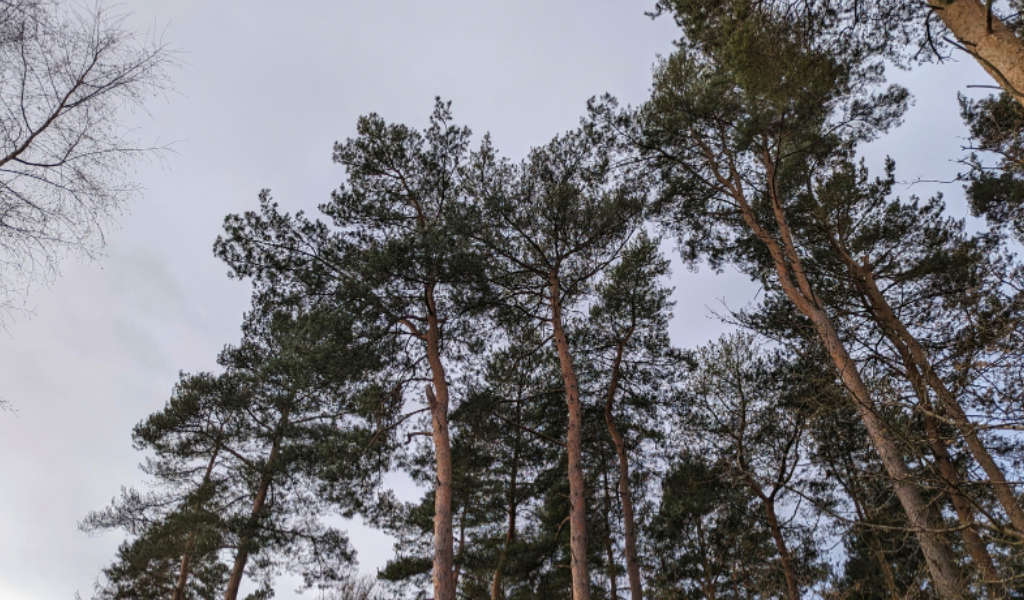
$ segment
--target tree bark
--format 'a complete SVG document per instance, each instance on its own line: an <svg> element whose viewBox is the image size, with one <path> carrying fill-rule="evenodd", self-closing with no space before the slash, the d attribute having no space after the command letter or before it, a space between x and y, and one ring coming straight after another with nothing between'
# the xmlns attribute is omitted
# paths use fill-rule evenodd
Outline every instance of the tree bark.
<svg viewBox="0 0 1024 600"><path fill-rule="evenodd" d="M776 188L774 165L770 159L765 160L771 206L780 237L779 241L760 225L742 190L743 182L738 180L738 174L733 170L733 180L726 182L739 206L745 223L766 247L772 259L783 291L801 313L810 320L850 396L899 498L925 557L936 593L942 600L959 600L965 597L961 584L958 569L943 535L933 526L927 505L912 480L913 475L878 412L856 365L810 284L798 254Z"/></svg>
<svg viewBox="0 0 1024 600"><path fill-rule="evenodd" d="M964 438L972 455L988 476L993 488L993 492L1009 518L1013 527L1019 534L1024 535L1024 510L1017 501L1015 491L1007 481L1001 469L977 434L977 429L968 419L959 402L935 371L924 348L898 317L881 292L868 265L860 265L843 249L839 251L855 281L861 288L871 307L873 317L904 359L907 364L908 372L917 372L910 376L922 378L935 392L944 409Z"/></svg>
<svg viewBox="0 0 1024 600"><path fill-rule="evenodd" d="M604 414L609 433L613 441L619 464L619 493L623 511L624 546L631 596L631 600L642 600L642 588L636 546L636 530L629 479L629 461L623 436L618 432L613 415L613 407L618 385L622 359L625 346L632 333L632 328L626 338L618 344L613 362L610 381L606 399Z"/></svg>
<svg viewBox="0 0 1024 600"><path fill-rule="evenodd" d="M934 455L938 472L946 487L962 528L962 535L969 554L978 569L980 577L991 598L996 599L1007 598L1006 590L984 542L980 536L977 524L974 520L973 510L969 501L960 491L960 483L959 476L953 464L944 440L941 438L936 420L931 416L926 414L924 420L928 441Z"/></svg>
<svg viewBox="0 0 1024 600"><path fill-rule="evenodd" d="M251 550L251 530L257 526L259 517L265 505L267 496L273 479L273 470L279 450L281 439L280 430L273 442L266 465L266 470L262 475L247 525L250 530L245 533L240 540L237 555L228 582L223 600L236 600L246 564ZM282 414L279 430L285 426L288 421L289 413L286 409Z"/></svg>
<svg viewBox="0 0 1024 600"><path fill-rule="evenodd" d="M773 498L761 496L769 528L776 546L779 553L787 586L787 594L790 600L800 600L799 587L793 565L791 555L782 533L775 509L775 502Z"/></svg>
<svg viewBox="0 0 1024 600"><path fill-rule="evenodd" d="M586 538L586 514L584 480L582 461L582 422L581 405L577 380L566 336L564 332L561 308L560 284L557 272L552 272L549 277L551 301L551 321L563 379L565 385L569 419L567 436L568 474L570 490L570 542L573 600L590 600L590 583L587 563Z"/></svg>
<svg viewBox="0 0 1024 600"><path fill-rule="evenodd" d="M929 4L964 50L974 57L1005 91L1024 104L1024 42L1019 38L997 17L989 13L985 5L975 0L931 0Z"/></svg>
<svg viewBox="0 0 1024 600"><path fill-rule="evenodd" d="M191 547L194 542L194 534L190 532L186 546L186 550L182 557L180 565L179 574L172 596L172 600L184 600L184 592L187 584L191 554Z"/></svg>
<svg viewBox="0 0 1024 600"><path fill-rule="evenodd" d="M880 321L879 324L887 338L892 342L900 356L912 387L924 412L924 423L928 442L935 460L937 470L949 495L962 528L962 535L968 551L991 598L1006 598L1006 591L995 567L986 545L980 536L971 504L961 491L961 481L950 456L946 443L942 438L936 420L932 415L934 409L929 399L927 387L906 345L901 343L897 336L897 332L885 321ZM862 286L866 281L862 278L857 280ZM880 297L880 291L875 287L876 294ZM844 250L843 257L850 257Z"/></svg>
<svg viewBox="0 0 1024 600"><path fill-rule="evenodd" d="M885 300L875 282L870 270L857 264L846 250L833 238L833 243L847 265L864 298L871 307L874 318L885 336L893 345L899 354L909 380L921 407L924 411L924 423L928 442L935 460L936 467L948 493L962 528L962 535L969 554L977 567L983 583L992 598L1006 598L1006 592L985 543L980 536L971 505L961 491L960 477L953 464L946 444L940 435L938 425L932 414L934 410L928 396L928 387L908 346L899 336L899 332L894 325L894 321L901 325L894 312ZM943 383L942 388L948 392Z"/></svg>
<svg viewBox="0 0 1024 600"><path fill-rule="evenodd" d="M454 573L454 549L452 511L453 489L453 470L448 422L449 390L440 351L440 331L434 296L433 284L426 287L427 315L427 329L425 336L428 362L431 370L432 382L426 386L426 393L432 420L432 437L434 442L436 466L433 576L435 600L456 600Z"/></svg>

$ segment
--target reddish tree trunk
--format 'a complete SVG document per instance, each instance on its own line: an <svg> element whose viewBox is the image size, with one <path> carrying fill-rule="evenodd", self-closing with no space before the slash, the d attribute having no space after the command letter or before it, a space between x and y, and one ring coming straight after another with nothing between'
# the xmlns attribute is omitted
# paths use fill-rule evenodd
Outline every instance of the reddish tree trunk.
<svg viewBox="0 0 1024 600"><path fill-rule="evenodd" d="M435 600L456 600L454 570L454 549L452 512L453 496L453 471L448 421L449 391L440 351L440 332L432 284L426 290L428 327L425 336L428 362L431 370L432 384L427 385L426 393L432 419L432 434L435 450L436 469L433 576Z"/></svg>
<svg viewBox="0 0 1024 600"><path fill-rule="evenodd" d="M777 516L775 508L775 502L773 498L761 496L763 503L769 528L780 556L787 586L787 594L790 600L799 600L800 596L799 588L792 561L791 554L785 542Z"/></svg>
<svg viewBox="0 0 1024 600"><path fill-rule="evenodd" d="M892 438L885 423L878 414L870 393L838 333L807 278L797 251L776 189L774 163L766 156L767 179L774 218L782 239L778 240L760 225L742 190L743 183L734 170L731 181L722 179L739 205L744 222L766 247L773 261L783 291L801 313L810 320L847 390L889 477L922 549L936 594L944 600L961 600L964 596L958 569L946 540L933 524L927 505L913 481L913 474L908 467L898 446Z"/></svg>
<svg viewBox="0 0 1024 600"><path fill-rule="evenodd" d="M266 500L273 478L272 474L280 444L280 435L273 442L266 465L266 471L262 476L249 518L249 525L251 529L257 525L260 514L265 506ZM252 542L250 537L243 536L239 543L239 547L233 567L229 577L227 588L223 600L236 600L246 564L251 550L250 546ZM283 411L280 427L284 426L288 420L288 411Z"/></svg>
<svg viewBox="0 0 1024 600"><path fill-rule="evenodd" d="M930 5L945 25L965 50L972 55L1005 91L1024 104L1024 43L999 19L989 13L984 4L975 0L931 0Z"/></svg>
<svg viewBox="0 0 1024 600"><path fill-rule="evenodd" d="M987 548L978 531L978 526L974 519L973 510L969 501L960 491L960 483L959 476L953 464L944 440L940 436L938 425L933 417L925 415L924 420L926 431L939 474L945 484L962 528L962 535L969 554L978 569L983 585L988 589L990 597L994 599L1005 598L1007 594Z"/></svg>
<svg viewBox="0 0 1024 600"><path fill-rule="evenodd" d="M586 514L584 480L582 461L582 418L578 384L566 336L564 332L560 301L560 286L557 272L550 275L551 321L563 379L565 385L569 419L567 440L568 468L568 476L570 489L570 542L573 600L590 600L590 583L587 563L586 538Z"/></svg>
<svg viewBox="0 0 1024 600"><path fill-rule="evenodd" d="M988 476L992 484L994 493L1018 533L1024 536L1024 510L1017 501L1015 491L1007 481L1001 469L977 434L976 426L970 422L956 398L935 371L924 348L897 316L879 289L869 266L859 264L841 247L840 252L855 281L861 288L871 307L873 317L896 348L907 365L909 376L920 378L934 390L943 407L965 440L972 455Z"/></svg>
<svg viewBox="0 0 1024 600"><path fill-rule="evenodd" d="M617 454L619 466L619 495L623 510L624 546L631 596L631 600L642 600L642 587L636 547L636 530L629 479L629 462L624 439L617 429L613 415L613 407L619 379L622 358L625 346L632 334L632 330L617 347L613 362L610 382L607 394L604 413L607 426Z"/></svg>

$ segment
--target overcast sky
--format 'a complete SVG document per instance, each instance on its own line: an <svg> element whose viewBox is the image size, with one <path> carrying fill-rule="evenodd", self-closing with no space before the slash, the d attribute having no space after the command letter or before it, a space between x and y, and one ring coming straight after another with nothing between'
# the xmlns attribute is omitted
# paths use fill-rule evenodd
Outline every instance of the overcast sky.
<svg viewBox="0 0 1024 600"><path fill-rule="evenodd" d="M125 115L145 141L174 144L176 153L137 167L137 179L145 189L108 236L107 256L92 265L66 261L60 280L30 297L33 316L20 316L0 338L0 397L12 403L18 413L0 413L0 600L71 599L76 591L88 598L99 569L109 562L121 538L115 535L88 538L75 525L90 510L104 507L123 485L140 485L139 460L130 443L131 426L163 405L179 372L212 369L221 346L237 341L241 316L248 304L247 284L227 279L225 268L210 250L225 214L256 208L258 191L268 187L284 209L313 211L343 179L343 170L331 162L332 144L353 134L357 116L376 111L390 121L424 127L436 96L452 100L456 120L480 134L490 130L501 153L514 159L577 124L588 97L608 92L633 105L645 100L656 55L669 53L676 32L670 20L644 17L651 1L603 0L350 0L282 2L210 0L128 0L121 4L136 29L161 31L167 44L180 49L184 67L173 73L174 92L149 104L150 114ZM990 80L970 60L899 74L918 98L903 128L867 149L868 164L877 168L887 153L897 159L899 179L951 179L964 132L957 113L956 92ZM757 289L732 272L721 276L675 268L676 318L672 326L676 343L692 347L724 331L710 311L741 307L755 298ZM388 538L354 524L351 534L365 571L381 566L391 551ZM966 215L958 185L941 186L958 217ZM910 190L925 196L938 187L927 183ZM277 598L292 598L288 584L279 586Z"/></svg>

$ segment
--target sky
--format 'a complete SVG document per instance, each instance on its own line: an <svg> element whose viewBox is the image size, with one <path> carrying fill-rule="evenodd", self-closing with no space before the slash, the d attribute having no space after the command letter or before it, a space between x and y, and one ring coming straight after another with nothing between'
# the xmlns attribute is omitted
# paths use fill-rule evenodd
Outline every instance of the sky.
<svg viewBox="0 0 1024 600"><path fill-rule="evenodd" d="M248 284L230 279L211 249L225 215L256 208L258 191L268 187L284 210L313 212L344 179L343 169L330 161L333 143L353 135L357 117L375 111L389 121L424 127L436 96L452 101L456 121L481 134L489 131L501 153L514 159L577 124L589 97L609 92L628 105L642 102L648 95L652 63L670 52L676 31L670 19L648 19L651 0L354 0L275 2L256 0L126 0L117 5L135 30L155 32L178 51L182 66L172 72L173 90L148 102L146 110L122 115L143 141L170 145L173 151L137 164L133 178L144 188L107 235L106 256L90 264L65 260L60 278L28 299L32 315L20 315L0 336L0 395L15 411L0 413L0 600L87 599L100 568L108 564L121 538L114 533L91 538L76 529L86 512L106 506L122 486L141 486L140 455L131 449L130 428L164 404L180 371L213 370L219 349L238 340L242 314L248 306ZM878 171L886 154L896 158L900 180L951 180L965 133L957 113L956 93L991 81L971 60L962 60L895 74L917 97L903 128L864 149L866 162ZM758 289L736 273L692 272L677 265L673 277L676 305L672 334L676 344L691 347L713 338L726 329L712 314L755 301ZM371 572L389 557L389 539L354 522L348 527L363 569ZM959 185L916 184L901 193L946 193L953 215L967 216ZM294 597L287 581L276 592L279 599Z"/></svg>

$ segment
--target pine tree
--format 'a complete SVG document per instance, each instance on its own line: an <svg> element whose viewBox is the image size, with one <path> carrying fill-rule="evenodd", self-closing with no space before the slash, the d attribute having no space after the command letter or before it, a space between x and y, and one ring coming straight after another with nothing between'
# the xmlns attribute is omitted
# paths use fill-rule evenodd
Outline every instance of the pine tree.
<svg viewBox="0 0 1024 600"><path fill-rule="evenodd" d="M474 319L468 310L472 303L459 300L473 286L476 260L456 235L465 191L462 180L468 157L469 129L452 125L450 105L438 100L428 128L421 132L404 125L387 123L376 113L359 119L356 137L335 145L334 160L347 168L348 181L321 209L334 225L280 213L266 193L261 199L261 212L226 218L227 237L218 241L217 250L238 276L252 277L265 295L288 294L328 305L340 305L356 313L381 353L391 352L392 361L380 378L389 380L393 405L402 411L415 395L426 405L434 448L435 476L433 580L436 600L454 600L453 479L449 417L451 396L448 372L470 340ZM400 417L385 430L406 420Z"/></svg>
<svg viewBox="0 0 1024 600"><path fill-rule="evenodd" d="M936 532L931 514L892 433L877 412L877 405L818 288L813 272L806 268L800 239L794 232L799 216L791 210L815 175L827 170L836 153L886 130L901 114L906 92L893 89L879 96L866 96L864 90L872 81L872 74L837 59L799 28L761 16L744 21L724 21L718 29L710 28L695 42L684 45L659 68L654 96L644 113L648 154L663 174L665 200L672 205L667 219L677 232L684 250L694 258L704 254L716 265L727 256L764 284L780 290L812 326L842 379L891 478L928 562L932 582L941 598L962 598L960 571L942 534Z"/></svg>
<svg viewBox="0 0 1024 600"><path fill-rule="evenodd" d="M579 382L566 329L569 313L598 275L617 256L639 223L646 192L642 181L614 168L608 145L584 132L571 132L532 152L529 158L519 167L497 159L493 150L487 145L476 155L472 213L467 222L478 228L473 236L492 256L489 279L498 290L507 312L517 318L550 325L564 382L569 417L567 441L570 508L571 567L574 600L590 600L590 585L586 532L586 497L583 464L583 412Z"/></svg>

